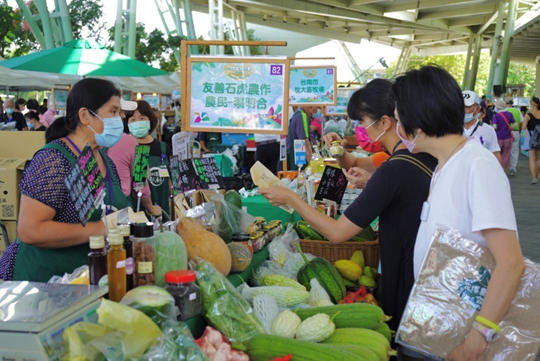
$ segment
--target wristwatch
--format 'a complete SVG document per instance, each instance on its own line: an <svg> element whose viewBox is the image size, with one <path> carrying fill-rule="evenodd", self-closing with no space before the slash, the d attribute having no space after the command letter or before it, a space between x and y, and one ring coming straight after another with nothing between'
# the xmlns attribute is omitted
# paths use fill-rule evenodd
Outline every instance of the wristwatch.
<svg viewBox="0 0 540 361"><path fill-rule="evenodd" d="M495 330L484 325L476 321L474 321L472 325L474 329L481 333L485 337L487 342L489 343L495 341L499 338L499 333Z"/></svg>

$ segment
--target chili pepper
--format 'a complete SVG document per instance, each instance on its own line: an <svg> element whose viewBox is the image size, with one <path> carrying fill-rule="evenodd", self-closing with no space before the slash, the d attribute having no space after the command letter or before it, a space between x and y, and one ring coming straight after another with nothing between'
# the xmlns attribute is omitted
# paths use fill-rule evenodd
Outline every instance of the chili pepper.
<svg viewBox="0 0 540 361"><path fill-rule="evenodd" d="M282 357L273 358L275 359L271 360L272 361L290 361L292 359L292 355L290 354L287 355Z"/></svg>

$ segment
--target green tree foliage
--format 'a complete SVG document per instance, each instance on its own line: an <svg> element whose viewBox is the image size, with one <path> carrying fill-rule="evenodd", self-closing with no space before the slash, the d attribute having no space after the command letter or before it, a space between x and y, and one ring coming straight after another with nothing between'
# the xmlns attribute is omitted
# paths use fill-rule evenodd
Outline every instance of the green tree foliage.
<svg viewBox="0 0 540 361"><path fill-rule="evenodd" d="M0 5L0 56L6 58L16 57L25 55L34 50L41 50L40 45L32 33L28 24L19 8L12 9L4 0ZM72 0L68 6L74 38L80 38L87 34L97 35L104 26L99 22L103 15L102 8L102 2L99 0ZM32 14L39 15L36 5L33 1L27 1L26 4ZM41 20L36 20L38 27L41 27Z"/></svg>
<svg viewBox="0 0 540 361"><path fill-rule="evenodd" d="M71 20L73 35L74 39L81 39L90 34L98 41L100 41L100 35L107 25L100 21L103 16L102 1L98 0L71 0L68 6L69 15Z"/></svg>
<svg viewBox="0 0 540 361"><path fill-rule="evenodd" d="M413 56L410 59L406 69L418 68L424 65L437 65L447 70L457 81L461 86L465 71L466 55L462 55L444 55L423 57ZM507 81L507 84L525 84L525 92L524 96L532 96L535 92L535 84L536 70L534 66L514 63L510 63ZM487 81L489 74L490 63L491 59L490 55L486 53L482 53L480 58L476 82L474 90L481 96L486 93ZM390 78L393 76L397 63L395 59L389 66L385 73L385 78Z"/></svg>

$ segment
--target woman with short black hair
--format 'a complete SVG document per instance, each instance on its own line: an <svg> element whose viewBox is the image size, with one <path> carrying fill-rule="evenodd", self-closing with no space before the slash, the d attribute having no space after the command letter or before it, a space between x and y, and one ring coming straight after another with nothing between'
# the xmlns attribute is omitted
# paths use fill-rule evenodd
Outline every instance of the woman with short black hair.
<svg viewBox="0 0 540 361"><path fill-rule="evenodd" d="M293 191L285 187L260 188L259 192L274 205L286 204L295 209L310 226L328 239L331 243L338 244L349 240L371 224L378 216L380 221L379 239L382 285L382 307L386 314L392 316L389 324L391 329L397 328L414 282L413 269L413 251L423 201L427 197L432 171L436 165L435 159L427 154L411 154L397 136L396 129L397 123L394 117L394 102L388 96L392 84L387 80L375 79L353 94L349 101L347 110L349 117L359 121L359 131L374 152L385 149L391 156L388 161L383 162L374 173L363 191L338 220L324 215L307 204Z"/></svg>
<svg viewBox="0 0 540 361"><path fill-rule="evenodd" d="M159 206L166 215L170 215L170 190L171 190L167 168L172 151L167 144L154 138L151 134L156 128L158 124L158 119L156 114L149 104L149 103L143 100L137 100L137 110L125 112L124 126L137 140L140 145L146 145L150 146L150 154L149 161L150 173L148 178L151 194L152 201Z"/></svg>
<svg viewBox="0 0 540 361"><path fill-rule="evenodd" d="M397 78L391 90L396 103L397 134L413 153L426 152L437 158L438 164L430 187L429 196L423 209L414 252L414 271L417 278L438 223L458 230L464 238L488 247L496 262L479 315L497 325L502 319L515 295L524 267L522 254L517 235L517 228L508 179L493 153L483 147L478 139L469 139L463 136L464 103L461 90L454 78L446 70L432 66L426 66L416 70L412 70ZM463 343L446 358L452 361L482 359L487 346L487 341L483 334L472 327Z"/></svg>

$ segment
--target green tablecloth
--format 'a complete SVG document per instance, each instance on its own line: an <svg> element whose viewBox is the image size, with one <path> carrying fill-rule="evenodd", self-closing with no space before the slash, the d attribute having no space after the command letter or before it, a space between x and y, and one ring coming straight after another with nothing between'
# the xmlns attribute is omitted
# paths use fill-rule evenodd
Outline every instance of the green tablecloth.
<svg viewBox="0 0 540 361"><path fill-rule="evenodd" d="M260 251L254 254L252 261L249 267L244 271L240 273L232 273L226 277L232 283L234 287L237 287L245 281L249 280L254 269L258 268L264 261L268 259L269 254L268 245ZM204 330L207 325L206 320L200 315L187 320L186 322L192 333L195 338L199 338L202 334Z"/></svg>
<svg viewBox="0 0 540 361"><path fill-rule="evenodd" d="M287 222L294 222L302 220L300 216L296 211L291 214L278 207L273 206L261 195L258 194L254 196L242 199L242 203L243 207L247 207L247 212L251 215L257 217L264 217L267 221L276 220L281 220L284 224Z"/></svg>

